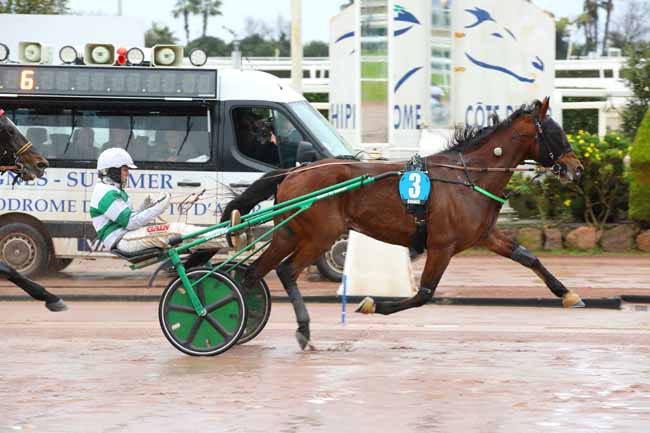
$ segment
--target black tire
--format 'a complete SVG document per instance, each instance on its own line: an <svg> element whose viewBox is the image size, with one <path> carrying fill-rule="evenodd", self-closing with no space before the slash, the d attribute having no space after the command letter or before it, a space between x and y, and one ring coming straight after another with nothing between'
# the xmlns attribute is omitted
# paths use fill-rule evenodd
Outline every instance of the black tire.
<svg viewBox="0 0 650 433"><path fill-rule="evenodd" d="M18 272L28 277L32 277L45 273L48 268L50 253L48 244L42 234L35 228L29 224L21 223L11 223L0 227L0 260L15 268Z"/></svg>
<svg viewBox="0 0 650 433"><path fill-rule="evenodd" d="M271 312L271 298L270 291L267 284L263 278L259 283L244 295L247 312L247 320L245 329L238 341L237 344L243 344L252 340L263 330L267 323ZM243 277L243 273L250 267L246 264L242 264L228 273L239 285ZM230 267L226 265L226 269Z"/></svg>
<svg viewBox="0 0 650 433"><path fill-rule="evenodd" d="M54 258L52 259L51 259L49 264L48 271L52 273L62 271L72 263L73 259L67 258Z"/></svg>
<svg viewBox="0 0 650 433"><path fill-rule="evenodd" d="M331 281L340 282L342 279L344 269L345 257L347 249L347 234L338 238L329 250L317 260L316 265L321 275Z"/></svg>
<svg viewBox="0 0 650 433"><path fill-rule="evenodd" d="M184 353L194 356L214 356L226 351L236 344L244 331L246 320L246 309L244 299L238 286L228 275L218 272L214 272L197 286L196 290L204 305L207 299L206 291L211 290L210 297L222 291L221 295L214 304L228 298L227 303L223 304L208 312L208 316L220 326L215 327L210 320L200 317L194 312L186 292L179 277L172 280L163 292L159 305L159 323L166 338L175 348ZM187 272L187 277L194 282L211 271L208 269L195 269ZM205 344L205 348L198 346L197 342ZM183 340L183 332L189 334ZM196 327L193 337L191 330Z"/></svg>

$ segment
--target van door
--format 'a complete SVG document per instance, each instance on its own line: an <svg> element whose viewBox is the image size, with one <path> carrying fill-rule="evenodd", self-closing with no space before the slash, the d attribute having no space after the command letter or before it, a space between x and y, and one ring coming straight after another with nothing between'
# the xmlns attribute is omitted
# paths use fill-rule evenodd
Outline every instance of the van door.
<svg viewBox="0 0 650 433"><path fill-rule="evenodd" d="M290 168L296 166L296 152L300 142L306 140L307 135L301 124L294 119L292 115L279 104L253 101L229 101L224 103L222 113L223 136L220 163L220 171L222 175L219 203L222 209L235 196L244 190L263 173L278 168Z"/></svg>

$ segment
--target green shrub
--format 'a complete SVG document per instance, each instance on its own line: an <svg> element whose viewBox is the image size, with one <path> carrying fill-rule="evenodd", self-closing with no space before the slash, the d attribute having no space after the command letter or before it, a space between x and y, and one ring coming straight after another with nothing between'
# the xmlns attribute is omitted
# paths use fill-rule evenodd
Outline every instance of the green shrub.
<svg viewBox="0 0 650 433"><path fill-rule="evenodd" d="M641 124L638 129L630 154L631 158L631 176L630 199L630 207L629 214L630 218L646 223L650 222L650 109L646 114Z"/></svg>

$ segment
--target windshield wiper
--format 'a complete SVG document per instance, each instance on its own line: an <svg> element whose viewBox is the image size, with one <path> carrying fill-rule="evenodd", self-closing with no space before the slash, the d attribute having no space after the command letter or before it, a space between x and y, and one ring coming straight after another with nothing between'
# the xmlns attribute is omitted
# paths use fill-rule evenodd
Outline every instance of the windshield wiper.
<svg viewBox="0 0 650 433"><path fill-rule="evenodd" d="M177 157L179 155L183 148L188 138L188 137L193 125L191 124L193 123L190 116L188 116L187 121L187 125L185 135L182 142L178 149L177 153Z"/></svg>

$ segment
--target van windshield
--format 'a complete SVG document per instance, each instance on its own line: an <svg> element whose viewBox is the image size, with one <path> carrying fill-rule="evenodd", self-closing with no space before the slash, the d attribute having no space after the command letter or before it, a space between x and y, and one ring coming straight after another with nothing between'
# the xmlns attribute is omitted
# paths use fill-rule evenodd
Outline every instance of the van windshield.
<svg viewBox="0 0 650 433"><path fill-rule="evenodd" d="M290 103L289 105L296 116L300 118L305 124L313 135L315 135L321 144L326 147L333 156L346 155L353 155L353 150L338 133L334 127L309 103L304 101Z"/></svg>

